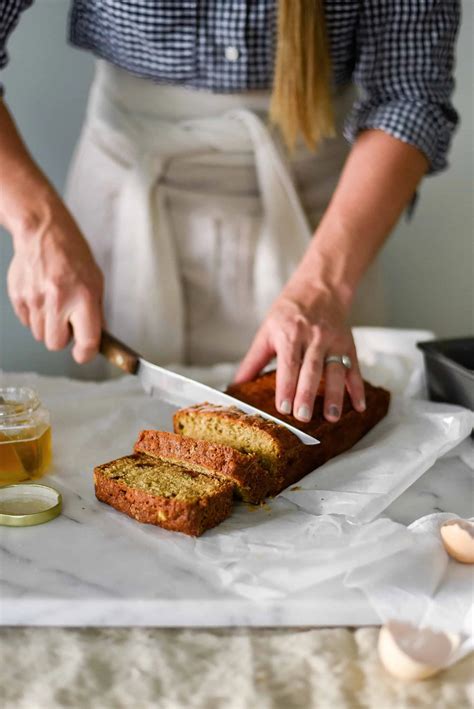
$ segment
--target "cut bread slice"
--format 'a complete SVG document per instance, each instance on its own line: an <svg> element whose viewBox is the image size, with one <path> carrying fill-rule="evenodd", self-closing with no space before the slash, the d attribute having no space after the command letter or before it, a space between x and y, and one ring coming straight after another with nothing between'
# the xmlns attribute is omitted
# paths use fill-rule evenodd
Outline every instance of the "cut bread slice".
<svg viewBox="0 0 474 709"><path fill-rule="evenodd" d="M141 432L135 445L135 452L148 454L168 462L184 466L205 474L225 479L232 483L238 496L245 501L256 504L264 500L271 492L273 488L273 476L264 468L260 465L255 455L247 455L229 446L218 444L181 435L155 430L146 430Z"/></svg>
<svg viewBox="0 0 474 709"><path fill-rule="evenodd" d="M349 449L382 419L387 414L390 398L389 391L365 383L367 409L362 414L354 410L346 393L341 417L337 423L330 423L323 417L324 381L317 396L312 421L303 424L290 416L283 416L275 409L275 371L264 374L250 382L229 387L228 393L275 416L279 417L320 440L320 445L306 446L286 428L257 416L246 415L237 408L226 408L205 404L182 409L174 414L174 429L176 433L231 446L243 452L255 454L264 467L272 473L275 485L273 494L298 481L307 474L332 458Z"/></svg>
<svg viewBox="0 0 474 709"><path fill-rule="evenodd" d="M255 457L271 477L271 494L282 488L282 472L288 464L288 456L298 439L285 428L258 416L248 415L233 407L224 407L205 403L178 410L173 417L174 429L176 433L197 439L232 447L241 453Z"/></svg>
<svg viewBox="0 0 474 709"><path fill-rule="evenodd" d="M94 471L95 492L98 499L141 522L152 524L174 531L178 531L193 536L199 536L205 531L215 526L228 517L232 509L233 484L221 478L212 477L182 466L141 454L133 454L96 467Z"/></svg>

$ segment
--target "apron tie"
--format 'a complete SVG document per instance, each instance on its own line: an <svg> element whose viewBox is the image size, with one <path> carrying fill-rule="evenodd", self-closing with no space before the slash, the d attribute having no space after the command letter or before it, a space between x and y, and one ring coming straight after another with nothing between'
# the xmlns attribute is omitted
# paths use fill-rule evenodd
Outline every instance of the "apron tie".
<svg viewBox="0 0 474 709"><path fill-rule="evenodd" d="M243 123L247 129L253 145L258 183L264 210L264 216L262 228L257 246L254 269L254 276L256 287L257 309L260 319L264 318L267 311L302 258L311 238L311 230L289 171L271 136L270 132L261 119L253 112L246 110L239 110L231 114Z"/></svg>
<svg viewBox="0 0 474 709"><path fill-rule="evenodd" d="M169 227L163 190L156 189L162 177L166 160L161 156L142 154L129 171L119 195L110 280L110 310L108 327L128 342L137 347L144 357L155 361L158 352L160 362L182 362L184 346L184 309L176 253Z"/></svg>

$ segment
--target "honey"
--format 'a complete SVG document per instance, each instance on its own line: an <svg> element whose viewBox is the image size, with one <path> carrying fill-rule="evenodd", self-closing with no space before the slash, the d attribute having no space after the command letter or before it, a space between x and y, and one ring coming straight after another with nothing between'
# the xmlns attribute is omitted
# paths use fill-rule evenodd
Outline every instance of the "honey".
<svg viewBox="0 0 474 709"><path fill-rule="evenodd" d="M0 485L4 485L37 479L46 473L51 463L52 455L52 439L49 413L42 405L35 391L25 387L13 388L15 387L0 389Z"/></svg>

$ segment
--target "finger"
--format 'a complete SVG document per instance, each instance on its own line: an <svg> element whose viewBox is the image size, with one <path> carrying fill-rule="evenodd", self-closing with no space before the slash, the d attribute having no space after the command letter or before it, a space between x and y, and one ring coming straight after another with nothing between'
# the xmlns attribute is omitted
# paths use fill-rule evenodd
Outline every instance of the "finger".
<svg viewBox="0 0 474 709"><path fill-rule="evenodd" d="M67 320L63 315L50 311L46 314L45 321L45 344L48 349L54 351L63 349L68 344L71 334Z"/></svg>
<svg viewBox="0 0 474 709"><path fill-rule="evenodd" d="M30 326L29 310L28 307L24 301L12 301L12 305L15 313L18 318L22 324L26 327Z"/></svg>
<svg viewBox="0 0 474 709"><path fill-rule="evenodd" d="M354 350L351 355L352 367L347 374L346 379L346 386L354 408L356 411L361 412L365 411L366 407L365 386L360 371L358 363L356 351Z"/></svg>
<svg viewBox="0 0 474 709"><path fill-rule="evenodd" d="M275 404L277 409L280 413L288 415L292 412L295 392L301 365L303 346L303 338L299 336L293 340L283 339L277 344L277 362L276 385Z"/></svg>
<svg viewBox="0 0 474 709"><path fill-rule="evenodd" d="M341 414L345 389L346 373L346 369L341 363L330 363L326 365L325 374L325 389L324 412L325 418L331 422L335 422L339 419Z"/></svg>
<svg viewBox="0 0 474 709"><path fill-rule="evenodd" d="M44 338L44 314L42 309L32 308L29 311L29 321L32 334L34 338L38 341L42 341Z"/></svg>
<svg viewBox="0 0 474 709"><path fill-rule="evenodd" d="M273 357L275 353L274 349L270 344L264 334L259 332L256 336L250 348L241 363L234 378L234 383L238 384L252 379L259 374L261 370Z"/></svg>
<svg viewBox="0 0 474 709"><path fill-rule="evenodd" d="M322 353L320 344L314 341L312 341L305 352L298 379L294 403L295 418L305 422L310 421L313 413L315 400L321 379L322 373Z"/></svg>
<svg viewBox="0 0 474 709"><path fill-rule="evenodd" d="M69 319L72 329L75 343L72 352L74 359L80 364L86 363L90 360L97 354L99 346L101 332L102 314L98 303L89 298L81 302L72 313Z"/></svg>

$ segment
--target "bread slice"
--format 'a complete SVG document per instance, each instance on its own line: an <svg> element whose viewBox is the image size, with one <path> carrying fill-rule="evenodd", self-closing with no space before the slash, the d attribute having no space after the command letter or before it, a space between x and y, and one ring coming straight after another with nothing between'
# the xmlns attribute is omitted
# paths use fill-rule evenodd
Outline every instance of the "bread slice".
<svg viewBox="0 0 474 709"><path fill-rule="evenodd" d="M232 509L233 484L225 480L209 476L182 466L141 454L133 454L96 467L94 471L95 492L98 499L141 522L157 525L166 529L180 532L196 537L218 524L228 517Z"/></svg>
<svg viewBox="0 0 474 709"><path fill-rule="evenodd" d="M244 454L255 457L271 478L271 495L280 490L283 482L282 473L287 466L289 453L298 439L285 428L261 417L243 414L238 408L217 406L205 403L177 411L173 417L174 431L179 434L231 447Z"/></svg>
<svg viewBox="0 0 474 709"><path fill-rule="evenodd" d="M231 446L243 452L255 454L263 466L272 473L274 481L273 495L278 493L330 459L349 449L382 419L387 413L391 394L384 389L365 383L367 407L364 413L355 412L346 394L340 420L336 423L328 423L323 416L324 381L318 394L312 419L309 423L302 423L290 416L284 416L277 412L275 405L275 372L269 372L248 383L230 386L227 391L231 395L285 420L320 440L320 444L315 446L305 446L286 428L257 416L246 415L237 408L226 408L205 404L182 409L174 414L174 428L177 433Z"/></svg>
<svg viewBox="0 0 474 709"><path fill-rule="evenodd" d="M154 456L164 461L184 466L204 474L218 477L232 483L238 496L246 502L258 503L264 500L270 493L273 487L273 479L267 470L260 465L255 455L247 455L229 446L217 444L180 435L156 430L145 430L140 433L134 448L136 453L143 453Z"/></svg>

